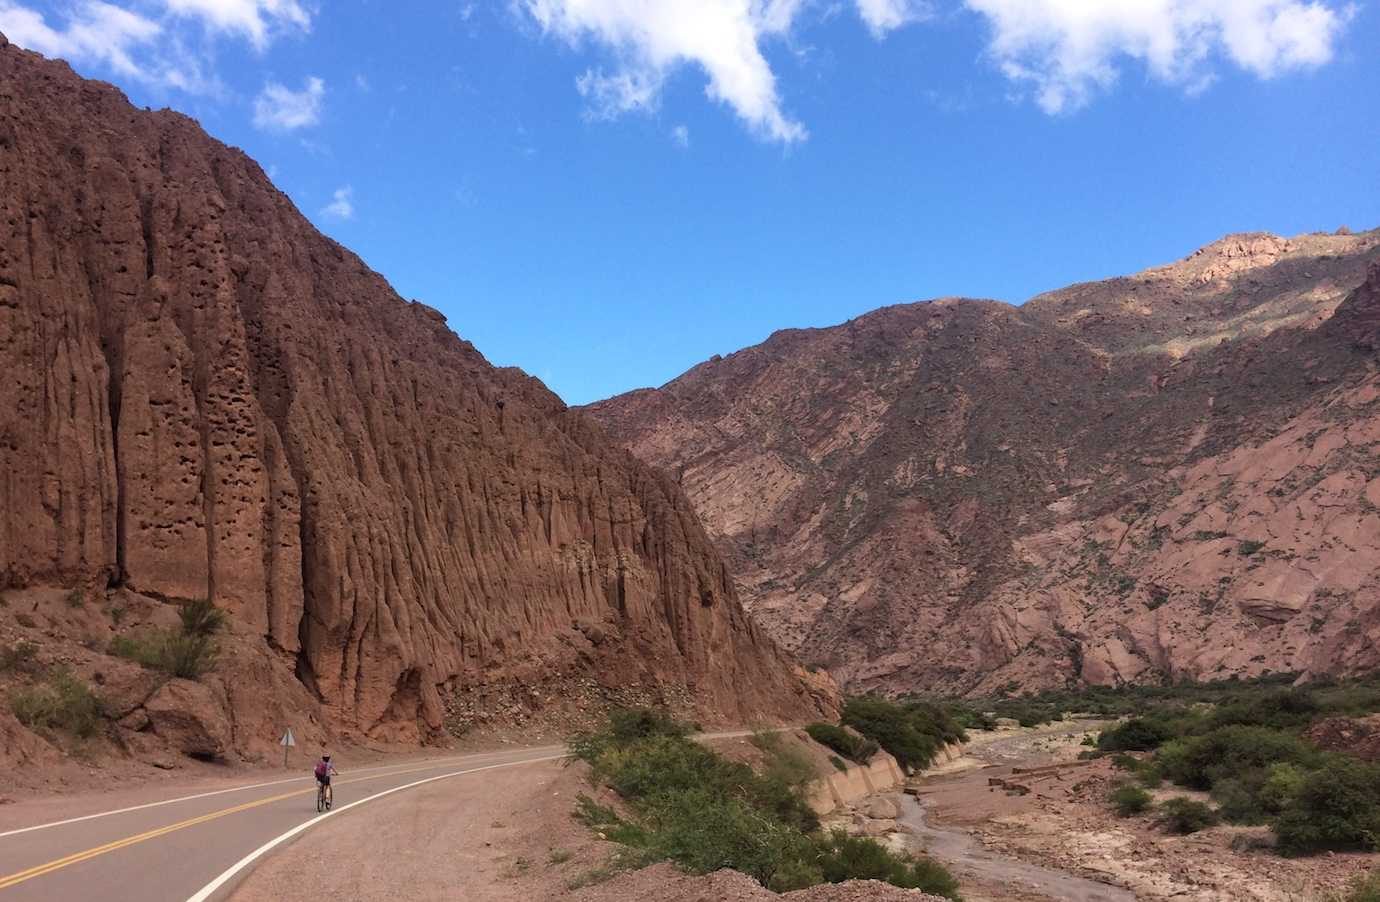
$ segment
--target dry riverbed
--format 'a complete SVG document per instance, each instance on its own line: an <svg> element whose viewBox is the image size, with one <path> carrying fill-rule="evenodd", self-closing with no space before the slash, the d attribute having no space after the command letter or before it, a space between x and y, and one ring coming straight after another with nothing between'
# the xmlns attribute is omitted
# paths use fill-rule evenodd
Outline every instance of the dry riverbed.
<svg viewBox="0 0 1380 902"><path fill-rule="evenodd" d="M1083 738L1099 728L1096 722L1068 722L1037 729L977 733L960 758L914 782L919 804L907 812L906 820L916 831L917 841L960 876L968 902L1031 902L1044 899L1074 902L1121 902L1134 899L1197 902L1321 902L1346 885L1350 878L1380 864L1380 855L1330 855L1286 860L1258 846L1269 838L1268 829L1221 826L1184 837L1168 835L1156 828L1152 815L1126 819L1117 817L1105 799L1122 775L1106 759L1078 762ZM1168 786L1155 792L1157 799L1190 794Z"/></svg>

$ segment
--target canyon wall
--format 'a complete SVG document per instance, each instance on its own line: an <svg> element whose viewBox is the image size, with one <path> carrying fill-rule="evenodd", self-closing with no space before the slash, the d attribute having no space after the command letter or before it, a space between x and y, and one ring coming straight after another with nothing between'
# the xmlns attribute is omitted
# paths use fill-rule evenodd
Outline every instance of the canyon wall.
<svg viewBox="0 0 1380 902"><path fill-rule="evenodd" d="M0 40L0 465L0 589L17 592L55 586L169 602L204 597L230 612L235 645L259 662L224 680L228 706L261 690L309 696L326 724L365 735L414 741L441 730L455 697L480 687L540 687L551 696L576 682L600 692L680 702L714 721L805 716L830 703L744 614L727 570L677 486L611 443L597 426L521 371L494 368L433 309L401 298L356 256L318 232L247 156L208 137L185 115L137 110L117 90Z"/></svg>

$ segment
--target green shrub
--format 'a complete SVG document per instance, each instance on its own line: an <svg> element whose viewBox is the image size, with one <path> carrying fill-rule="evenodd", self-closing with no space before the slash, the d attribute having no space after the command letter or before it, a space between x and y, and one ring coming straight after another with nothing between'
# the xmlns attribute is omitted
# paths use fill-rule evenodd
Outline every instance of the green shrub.
<svg viewBox="0 0 1380 902"><path fill-rule="evenodd" d="M1352 880L1345 895L1337 899L1336 902L1380 902L1380 870L1375 870L1365 875L1358 876Z"/></svg>
<svg viewBox="0 0 1380 902"><path fill-rule="evenodd" d="M162 631L154 631L143 635L114 637L110 649L111 653L176 677L197 680L215 666L219 653L219 646L208 636Z"/></svg>
<svg viewBox="0 0 1380 902"><path fill-rule="evenodd" d="M804 750L798 747L781 743L768 749L769 757L762 776L767 780L777 782L787 787L794 788L802 787L817 777L818 773L815 765Z"/></svg>
<svg viewBox="0 0 1380 902"><path fill-rule="evenodd" d="M1168 800L1161 805L1160 823L1167 831L1178 834L1191 834L1218 823L1218 817L1211 807L1201 802L1184 797L1176 797Z"/></svg>
<svg viewBox="0 0 1380 902"><path fill-rule="evenodd" d="M225 612L206 599L198 599L181 604L179 611L183 634L189 636L210 637L224 629L226 618Z"/></svg>
<svg viewBox="0 0 1380 902"><path fill-rule="evenodd" d="M954 900L960 899L957 882L947 870L931 859L897 855L871 838L850 836L842 830L836 830L816 841L816 849L824 882L839 883L851 880L877 880L900 887L919 890Z"/></svg>
<svg viewBox="0 0 1380 902"><path fill-rule="evenodd" d="M1278 730L1294 730L1303 728L1321 712L1320 705L1311 690L1287 688L1254 694L1219 705L1210 716L1210 726L1245 725L1267 727Z"/></svg>
<svg viewBox="0 0 1380 902"><path fill-rule="evenodd" d="M846 700L842 717L843 722L893 755L904 770L913 770L927 767L944 744L966 740L966 735L962 728L945 709L932 702L914 701L903 704L875 697L854 697Z"/></svg>
<svg viewBox="0 0 1380 902"><path fill-rule="evenodd" d="M1338 756L1328 761L1326 765L1306 776L1275 822L1274 828L1282 852L1294 855L1325 850L1365 849L1370 850L1380 849L1380 766Z"/></svg>
<svg viewBox="0 0 1380 902"><path fill-rule="evenodd" d="M1246 540L1239 543L1238 548L1239 555L1246 557L1252 556L1264 548L1266 543L1262 541Z"/></svg>
<svg viewBox="0 0 1380 902"><path fill-rule="evenodd" d="M96 733L102 717L102 705L87 684L65 670L54 670L41 684L14 692L11 698L11 707L16 718L28 727L38 730L56 729L84 738Z"/></svg>
<svg viewBox="0 0 1380 902"><path fill-rule="evenodd" d="M830 755L829 758L830 763L840 772L846 772L849 766L843 759L836 755Z"/></svg>
<svg viewBox="0 0 1380 902"><path fill-rule="evenodd" d="M948 708L951 716L958 725L965 730L972 730L991 731L997 729L996 718L990 714L977 709L961 702L950 702Z"/></svg>
<svg viewBox="0 0 1380 902"><path fill-rule="evenodd" d="M1123 817L1128 817L1143 813L1152 807L1152 798L1149 793L1139 787L1131 785L1125 785L1119 787L1112 792L1110 798L1119 815Z"/></svg>
<svg viewBox="0 0 1380 902"><path fill-rule="evenodd" d="M810 844L806 835L739 798L727 796L708 787L687 789L657 795L640 809L647 831L645 848L662 858L668 859L693 873L707 873L727 867L749 874L765 886L770 886L782 862L789 860L808 861Z"/></svg>
<svg viewBox="0 0 1380 902"><path fill-rule="evenodd" d="M1260 797L1259 787L1255 785L1253 780L1238 778L1225 778L1217 781L1212 790L1212 796L1218 807L1219 815L1228 822L1247 825L1257 825L1266 823L1269 817Z"/></svg>
<svg viewBox="0 0 1380 902"><path fill-rule="evenodd" d="M0 649L0 672L31 672L37 665L36 659L38 648L37 644L28 640L20 640L13 645Z"/></svg>
<svg viewBox="0 0 1380 902"><path fill-rule="evenodd" d="M578 734L568 742L573 756L593 765L606 749L627 745L637 740L654 736L688 736L691 731L689 727L677 721L665 712L647 708L615 709L609 713L605 727L600 730Z"/></svg>
<svg viewBox="0 0 1380 902"><path fill-rule="evenodd" d="M804 729L813 740L845 757L858 763L865 764L875 755L879 748L876 742L865 737L856 735L839 726L825 723L811 723Z"/></svg>
<svg viewBox="0 0 1380 902"><path fill-rule="evenodd" d="M1307 775L1305 771L1295 765L1288 763L1279 763L1268 767L1259 794L1262 806L1271 814L1279 814L1292 804L1301 792Z"/></svg>
<svg viewBox="0 0 1380 902"><path fill-rule="evenodd" d="M112 654L135 661L148 668L162 671L172 676L187 679L198 679L214 667L219 654L219 647L212 637L225 626L225 613L207 600L203 599L183 603L179 610L181 625L180 631L155 630L141 635L115 637L110 648Z"/></svg>
<svg viewBox="0 0 1380 902"><path fill-rule="evenodd" d="M1116 769L1134 772L1138 771L1141 763L1134 757L1124 753L1117 753L1111 757L1111 763Z"/></svg>
<svg viewBox="0 0 1380 902"><path fill-rule="evenodd" d="M1203 790L1210 790L1218 780L1236 776L1251 769L1262 770L1279 762L1310 766L1320 761L1320 752L1300 738L1267 727L1232 725L1218 728L1202 735L1169 742L1162 746L1156 759L1157 766L1163 775L1175 783Z"/></svg>
<svg viewBox="0 0 1380 902"><path fill-rule="evenodd" d="M766 886L779 891L804 888L867 865L869 874L907 886L942 887L943 870L929 862L898 857L869 840L862 846L818 836L819 822L802 798L800 787L810 769L791 759L801 752L785 744L778 735L758 735L753 741L771 756L762 775L691 740L681 726L663 717L632 712L613 716L604 729L578 737L571 746L575 755L590 763L593 779L617 792L629 810L626 816L583 795L577 797L575 816L608 838L637 851L640 860L671 860L690 872L703 873L728 867L747 873Z"/></svg>
<svg viewBox="0 0 1380 902"><path fill-rule="evenodd" d="M1175 736L1171 725L1163 721L1143 718L1133 718L1112 729L1103 731L1098 738L1097 747L1104 751L1152 751Z"/></svg>

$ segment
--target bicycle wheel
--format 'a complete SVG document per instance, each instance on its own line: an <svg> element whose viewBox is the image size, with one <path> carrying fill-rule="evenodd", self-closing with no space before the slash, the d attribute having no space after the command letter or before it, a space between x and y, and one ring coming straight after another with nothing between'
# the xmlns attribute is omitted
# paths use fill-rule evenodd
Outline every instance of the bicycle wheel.
<svg viewBox="0 0 1380 902"><path fill-rule="evenodd" d="M324 787L319 786L317 796L317 809L318 813L324 811L326 807L325 794Z"/></svg>

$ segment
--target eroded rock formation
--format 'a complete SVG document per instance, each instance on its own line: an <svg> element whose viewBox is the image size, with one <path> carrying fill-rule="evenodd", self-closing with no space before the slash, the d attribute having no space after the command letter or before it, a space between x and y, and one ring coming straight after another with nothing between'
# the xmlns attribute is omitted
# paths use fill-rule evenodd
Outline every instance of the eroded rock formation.
<svg viewBox="0 0 1380 902"><path fill-rule="evenodd" d="M0 590L56 584L165 600L208 597L232 614L236 662L217 692L231 718L300 682L335 726L386 738L414 739L441 728L450 695L476 687L552 685L575 673L605 688L681 697L712 720L801 715L818 703L800 673L744 615L728 572L677 487L609 442L599 428L519 371L494 369L432 309L401 298L357 257L317 232L245 154L214 141L182 114L136 111L117 90L10 45L0 50ZM180 712L217 706L210 693L174 686L145 701L141 721L161 721L206 755L250 740L209 713L188 724Z"/></svg>
<svg viewBox="0 0 1380 902"><path fill-rule="evenodd" d="M632 392L590 408L637 455L670 471L684 487L739 577L749 611L776 637L853 688L995 692L1014 682L1022 687L1253 675L1268 671L1342 674L1380 667L1380 269L1380 232L1282 238L1258 234L1226 237L1175 264L1124 278L1069 287L1017 307L995 302L951 299L885 308L834 328L780 331L761 345L702 364L660 389Z"/></svg>

